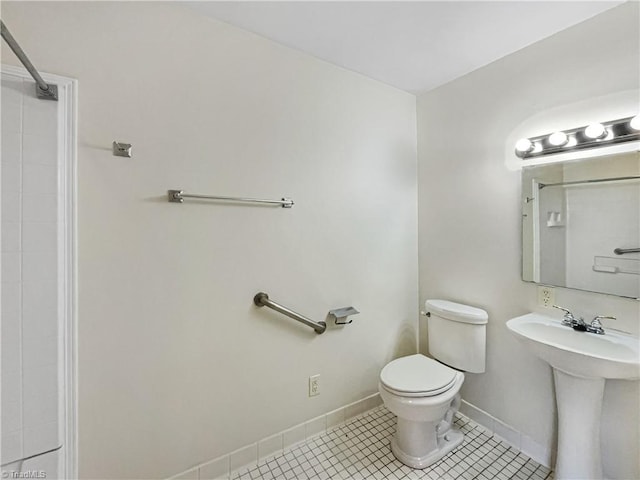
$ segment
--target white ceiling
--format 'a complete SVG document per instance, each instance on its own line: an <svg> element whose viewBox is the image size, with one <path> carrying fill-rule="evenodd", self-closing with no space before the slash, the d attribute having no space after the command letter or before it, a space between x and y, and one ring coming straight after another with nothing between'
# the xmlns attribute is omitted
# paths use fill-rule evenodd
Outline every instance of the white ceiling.
<svg viewBox="0 0 640 480"><path fill-rule="evenodd" d="M332 63L410 92L416 93L432 89L624 2L620 0L590 1L448 1L311 1L228 1L184 2L188 6L208 15Z"/></svg>

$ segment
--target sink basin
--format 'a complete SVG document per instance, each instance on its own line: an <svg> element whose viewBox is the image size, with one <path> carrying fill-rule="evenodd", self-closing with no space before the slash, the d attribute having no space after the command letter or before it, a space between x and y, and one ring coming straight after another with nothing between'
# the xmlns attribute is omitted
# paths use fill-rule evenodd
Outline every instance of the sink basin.
<svg viewBox="0 0 640 480"><path fill-rule="evenodd" d="M603 480L602 459L600 441L600 420L606 379L618 379L635 380L640 378L640 343L638 339L625 334L609 331L602 335L575 331L554 318L536 313L531 313L507 321L507 327L530 351L553 367L556 401L558 413L558 440L555 476L556 480L582 479Z"/></svg>
<svg viewBox="0 0 640 480"><path fill-rule="evenodd" d="M631 336L609 330L603 335L575 331L569 327L561 325L559 320L537 313L532 313L508 320L507 326L532 352L555 368L571 375L586 377L610 379L640 379L640 343L638 339Z"/></svg>

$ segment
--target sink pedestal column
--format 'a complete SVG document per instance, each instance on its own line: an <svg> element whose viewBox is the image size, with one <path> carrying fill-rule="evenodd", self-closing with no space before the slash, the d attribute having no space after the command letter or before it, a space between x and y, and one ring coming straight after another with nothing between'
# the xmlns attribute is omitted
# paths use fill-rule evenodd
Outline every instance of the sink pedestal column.
<svg viewBox="0 0 640 480"><path fill-rule="evenodd" d="M601 480L603 476L600 441L600 422L605 380L604 378L586 378L570 375L554 368L554 375L558 416L558 448L555 472L555 478L559 480L572 479L580 479Z"/></svg>

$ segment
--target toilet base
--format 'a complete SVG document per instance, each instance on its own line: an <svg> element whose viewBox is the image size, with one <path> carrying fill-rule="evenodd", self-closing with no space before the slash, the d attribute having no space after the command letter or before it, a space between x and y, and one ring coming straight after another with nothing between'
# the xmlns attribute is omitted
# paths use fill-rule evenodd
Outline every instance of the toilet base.
<svg viewBox="0 0 640 480"><path fill-rule="evenodd" d="M464 435L458 429L451 428L444 436L438 439L439 448L422 457L418 457L412 456L400 450L397 444L396 435L391 438L391 449L393 454L399 461L408 466L415 469L423 469L431 465L439 460L456 448L464 441Z"/></svg>

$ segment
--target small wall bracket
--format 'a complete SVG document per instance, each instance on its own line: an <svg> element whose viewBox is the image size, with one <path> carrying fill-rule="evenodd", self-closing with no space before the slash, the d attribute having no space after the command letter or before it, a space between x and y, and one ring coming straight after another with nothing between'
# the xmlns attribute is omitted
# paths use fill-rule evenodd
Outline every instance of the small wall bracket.
<svg viewBox="0 0 640 480"><path fill-rule="evenodd" d="M57 85L51 84L47 84L47 88L46 90L42 88L37 84L35 86L36 94L37 98L41 99L57 101L58 99L58 89Z"/></svg>
<svg viewBox="0 0 640 480"><path fill-rule="evenodd" d="M172 203L183 203L184 201L182 194L183 196L183 191L181 190L168 190L168 201Z"/></svg>
<svg viewBox="0 0 640 480"><path fill-rule="evenodd" d="M112 145L113 151L113 155L116 156L131 158L132 156L132 144L118 142L114 141Z"/></svg>
<svg viewBox="0 0 640 480"><path fill-rule="evenodd" d="M353 315L361 313L353 307L349 306L335 309L329 311L328 315L334 319L336 325L346 325L352 323L352 319L347 321L347 317Z"/></svg>

